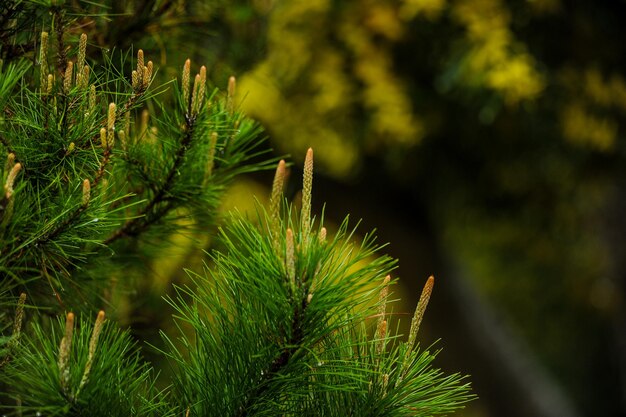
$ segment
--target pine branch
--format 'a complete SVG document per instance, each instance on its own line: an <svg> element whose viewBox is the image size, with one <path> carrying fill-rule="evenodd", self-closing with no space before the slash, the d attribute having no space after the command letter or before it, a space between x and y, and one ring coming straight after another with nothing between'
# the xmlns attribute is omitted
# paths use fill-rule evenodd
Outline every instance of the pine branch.
<svg viewBox="0 0 626 417"><path fill-rule="evenodd" d="M130 131L130 111L142 107L164 89L148 94L154 70L151 60L145 64L142 50L137 52L137 69L132 72L132 83L128 83L106 54L104 69L83 65L87 48L86 36L81 36L75 68L65 51L64 36L66 23L60 6L53 14L58 47L57 71L65 63L64 75L56 80L48 71L47 32L41 35L39 87L33 90L26 80L18 96L9 94L28 66L10 64L1 69L6 75L0 81L0 101L13 116L4 120L0 142L25 169L16 184L16 190L11 200L2 197L0 233L4 236L0 249L0 261L11 279L25 285L33 278L45 278L27 285L35 288L38 282L46 282L62 305L57 289L74 288L73 298L82 298L81 292L91 288L75 278L98 276L96 269L87 266L87 259L104 259L104 249L124 238L137 238L150 230L166 235L172 232L175 211L195 216L198 223L215 218L220 193L233 177L241 173L265 168L268 164L250 161L261 154L255 151L260 130L233 111L226 112L223 104L206 97L206 68L201 68L183 113L169 114L168 101L160 97L156 104L163 111L154 145L144 131L153 132L146 125L137 131ZM80 203L70 188L89 179L92 197L88 205ZM110 94L116 97L127 97L120 106L109 105L109 111L102 116L101 97ZM238 143L217 138L238 135ZM115 133L115 126L124 123L124 128ZM90 85L89 74L96 80ZM120 145L114 145L116 135Z"/></svg>
<svg viewBox="0 0 626 417"><path fill-rule="evenodd" d="M247 395L247 400L239 409L236 415L238 417L247 417L252 409L257 399L263 395L268 386L272 383L272 379L276 377L285 367L296 352L300 350L305 337L302 320L302 316L307 304L306 299L303 299L300 308L295 311L293 319L291 323L290 339L284 345L280 354L270 365L267 370L262 373L263 377L258 383L253 392Z"/></svg>
<svg viewBox="0 0 626 417"><path fill-rule="evenodd" d="M195 117L186 117L185 121L186 125L182 139L174 158L174 162L168 173L166 178L162 185L157 189L155 194L148 203L136 217L126 222L123 226L102 242L108 246L123 236L129 236L136 237L148 227L163 218L172 208L167 206L155 211L155 207L166 200L171 190L174 180L185 157L193 136L193 132L195 125Z"/></svg>
<svg viewBox="0 0 626 417"><path fill-rule="evenodd" d="M86 210L86 206L81 205L71 212L64 220L57 224L55 228L49 232L44 234L37 238L31 241L29 245L24 247L23 249L27 249L31 246L43 245L53 240L58 237L61 233L65 232L73 225L74 225L82 213Z"/></svg>
<svg viewBox="0 0 626 417"><path fill-rule="evenodd" d="M237 174L267 168L272 161L257 163L260 129L236 110L234 77L230 77L226 95L207 94L206 67L201 67L192 84L189 59L183 67L181 92L152 101L159 111L149 124L147 109L139 128L130 129L132 113L157 97L150 87L154 68L139 49L130 83L106 53L104 67L86 65L87 35L81 35L75 61L64 38L76 30L64 6L49 5L57 47L56 70L48 73L48 33L41 33L39 78L25 77L27 66L14 63L0 70L0 108L9 116L0 120L2 150L9 154L0 173L4 187L0 202L0 271L10 293L24 287L37 307L47 306L50 288L65 313L62 320L50 321L59 307L35 315L29 328L21 332L23 297L15 315L12 334L0 336L0 374L2 411L12 406L17 414L79 416L225 416L278 415L287 416L356 415L402 416L439 414L453 411L471 398L468 386L459 375L447 376L431 366L435 355L418 347L416 337L433 281L418 304L408 344L391 332L386 310L389 276L396 262L379 253L381 247L369 233L360 240L346 220L331 240L321 219L312 218L313 151L308 151L304 170L302 208L298 215L290 204L281 204L286 164L281 160L275 179L269 214L259 207L256 223L235 213L221 230L222 250L211 253L212 266L202 274L189 273L195 288L177 288L177 300L169 300L178 316L194 333L183 333L176 344L166 337L169 348L164 354L178 365L167 393L154 388L156 378L127 333L118 330L100 311L94 321L70 310L94 308L84 293L89 290L99 297L110 282L95 283L85 277L108 274L117 256L103 256L104 250L126 238L133 243L148 234L167 237L177 225L174 213L194 218L196 226L213 218L223 189ZM171 10L174 3L166 1L154 10L146 0L137 21ZM133 245L135 259L144 245ZM18 95L11 91L22 80ZM0 28L0 43L8 40ZM121 54L121 69L129 55Z"/></svg>
<svg viewBox="0 0 626 417"><path fill-rule="evenodd" d="M0 402L4 405L19 403L19 412L35 416L43 411L49 415L64 415L102 417L118 416L165 417L174 415L174 409L165 402L164 394L154 387L154 375L147 364L140 359L137 349L128 332L122 332L104 319L102 310L94 321L68 313L65 320L53 322L48 330L37 323L33 323L31 335L20 347L20 354L5 366L6 371L0 374L0 381L11 384L12 391L0 393Z"/></svg>
<svg viewBox="0 0 626 417"><path fill-rule="evenodd" d="M354 234L343 224L333 240L326 242L326 229L320 224L316 239L310 224L297 218L288 205L277 227L275 215L260 208L256 223L235 214L222 233L224 250L213 255L214 269L202 275L189 273L196 288L179 289L179 299L170 301L180 319L194 329L193 337L181 336L183 351L166 338L171 350L166 354L179 365L174 388L181 408L196 416L232 416L269 415L302 416L337 415L425 416L451 412L472 398L468 393L469 387L459 375L446 376L431 365L436 355L414 348L415 336L412 332L410 344L402 343L390 332L385 315L389 277L393 262L384 256L376 258L377 249L372 236L366 236L362 244L353 243ZM426 304L424 300L417 307L413 328L418 329ZM380 297L367 285L373 278L382 283ZM310 190L310 175L305 175L306 189ZM308 203L303 209L303 218L308 219ZM429 279L425 294L429 294L433 282ZM380 315L382 323L370 321ZM371 305L371 298L378 298L378 304Z"/></svg>

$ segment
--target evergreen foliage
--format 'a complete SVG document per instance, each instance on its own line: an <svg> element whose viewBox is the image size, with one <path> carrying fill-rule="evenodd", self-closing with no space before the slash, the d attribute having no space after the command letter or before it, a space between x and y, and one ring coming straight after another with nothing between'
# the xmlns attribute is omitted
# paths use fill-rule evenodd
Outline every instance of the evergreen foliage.
<svg viewBox="0 0 626 417"><path fill-rule="evenodd" d="M334 238L328 238L321 219L317 225L311 213L313 154L309 149L305 163L301 214L282 197L286 162L279 161L268 211L259 206L255 222L235 213L223 223L220 235L223 249L213 251L202 273L189 272L193 285L177 287L177 296L167 299L174 308L180 333L177 339L162 333L167 345L161 352L172 364L172 382L159 390L153 365L142 359L142 345L100 311L94 321L90 319L116 283L110 278L154 255L153 248L182 230L203 231L215 223L217 208L226 187L237 175L274 166L276 162L263 153L260 127L237 110L234 77L224 93L209 87L204 66L192 80L191 61L185 61L179 80L158 86L155 80L156 69L142 52L103 51L102 60L93 60L85 33L68 46L67 39L77 29L57 3L15 1L8 9L15 25L26 25L27 16L51 16L51 32L42 32L36 43L22 31L0 32L1 53L5 60L0 68L0 153L7 157L0 171L3 188L0 200L0 413L22 416L128 416L375 415L382 416L435 415L453 411L472 398L462 376L446 376L432 366L435 354L419 348L415 338L434 283L429 278L414 318L408 342L402 342L391 329L387 303L393 260L379 254L380 248L369 234L359 244L346 219Z"/></svg>
<svg viewBox="0 0 626 417"><path fill-rule="evenodd" d="M277 215L260 209L256 223L235 214L221 234L226 248L212 256L215 267L200 273L190 273L196 288L179 288L179 296L171 302L184 326L192 326L195 338L181 337L181 349L172 340L170 356L179 369L176 374L175 389L189 406L193 416L274 416L279 415L334 416L426 416L450 412L469 399L468 388L459 375L445 376L431 365L434 355L415 346L415 336L432 288L432 278L428 281L423 299L418 307L409 341L403 344L390 330L386 307L390 272L395 261L378 254L379 250L372 235L366 236L361 243L354 243L353 232L346 219L333 239L326 240L326 230L321 223L313 231L305 187L302 214L297 219L290 205L286 205L287 219L276 224L271 221Z"/></svg>
<svg viewBox="0 0 626 417"><path fill-rule="evenodd" d="M176 103L161 97L166 86L152 87L153 63L145 62L142 50L137 51L136 68L129 77L123 74L128 56L117 67L106 54L103 69L86 63L87 36L80 37L76 62L60 58L55 70L49 72L48 36L45 31L41 38L39 83L31 84L23 79L29 67L21 62L5 65L1 87L4 93L19 88L19 94L6 94L5 112L0 139L7 159L2 174L4 189L1 206L0 270L7 278L7 286L29 284L30 297L45 298L52 291L60 304L64 304L62 292L67 291L69 296L85 296L86 278L96 276L105 268L111 268L108 248L137 252L136 240L157 236L161 239L182 226L176 219L193 217L194 225L205 227L213 221L221 192L235 175L267 167L267 162L255 163L260 131L257 125L237 111L233 102L234 80L227 95L207 88L206 67L201 67L194 81L190 82L190 61L183 66L182 87L172 86ZM154 109L151 117L146 107Z"/></svg>
<svg viewBox="0 0 626 417"><path fill-rule="evenodd" d="M171 415L163 394L154 388L154 378L148 364L141 360L137 347L127 332L121 332L112 322L105 322L103 311L93 325L82 316L74 326L74 315L69 313L65 322L59 320L46 331L40 324L34 323L30 337L20 347L19 353L9 365L3 377L11 381L15 388L12 393L17 405L15 412L28 415L107 416L160 416ZM8 398L1 399L8 402Z"/></svg>

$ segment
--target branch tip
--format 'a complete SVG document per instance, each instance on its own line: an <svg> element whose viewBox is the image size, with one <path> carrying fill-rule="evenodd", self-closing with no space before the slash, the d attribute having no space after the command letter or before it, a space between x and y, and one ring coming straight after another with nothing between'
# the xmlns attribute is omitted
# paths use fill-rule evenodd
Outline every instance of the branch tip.
<svg viewBox="0 0 626 417"><path fill-rule="evenodd" d="M190 94L189 90L190 86L190 63L191 65L190 59L187 59L184 64L181 78L183 95L184 104L184 108L187 113L189 104Z"/></svg>
<svg viewBox="0 0 626 417"><path fill-rule="evenodd" d="M85 208L88 205L90 198L91 185L89 179L85 179L83 180L82 189L82 204Z"/></svg>
<svg viewBox="0 0 626 417"><path fill-rule="evenodd" d="M411 323L411 325L408 342L410 350L414 346L416 338L418 332L432 292L434 284L434 277L431 275L428 279L423 289Z"/></svg>
<svg viewBox="0 0 626 417"><path fill-rule="evenodd" d="M70 371L69 358L71 349L74 324L74 314L70 311L66 317L66 323L64 336L61 341L59 348L58 361L58 365L60 381L63 391L67 393L69 386Z"/></svg>
<svg viewBox="0 0 626 417"><path fill-rule="evenodd" d="M89 344L88 356L86 364L84 369L82 378L75 396L77 397L79 392L88 381L89 375L93 362L97 346L97 343L102 330L105 317L105 312L102 310L100 310L95 321L93 329L91 338Z"/></svg>
<svg viewBox="0 0 626 417"><path fill-rule="evenodd" d="M325 243L327 234L327 229L324 227L322 227L319 232L319 237L318 235L319 242L320 244Z"/></svg>
<svg viewBox="0 0 626 417"><path fill-rule="evenodd" d="M303 238L302 240L304 244L307 244L311 226L311 207L312 195L313 173L313 151L311 147L307 151L304 164L302 201L301 220L301 226Z"/></svg>
<svg viewBox="0 0 626 417"><path fill-rule="evenodd" d="M14 192L14 184L17 176L22 168L22 164L18 162L12 168L7 177L4 188L5 194L7 199L11 198Z"/></svg>
<svg viewBox="0 0 626 417"><path fill-rule="evenodd" d="M73 63L74 62L70 61L67 64L64 76L64 81L63 83L64 91L67 95L70 92L72 85Z"/></svg>

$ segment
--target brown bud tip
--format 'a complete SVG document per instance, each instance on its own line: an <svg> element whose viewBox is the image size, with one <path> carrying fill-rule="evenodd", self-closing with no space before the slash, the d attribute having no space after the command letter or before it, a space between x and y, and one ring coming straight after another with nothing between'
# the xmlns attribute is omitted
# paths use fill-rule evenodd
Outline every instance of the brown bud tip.
<svg viewBox="0 0 626 417"><path fill-rule="evenodd" d="M383 285L387 285L390 281L391 279L390 275L388 275L384 278Z"/></svg>
<svg viewBox="0 0 626 417"><path fill-rule="evenodd" d="M66 317L66 323L68 323L68 325L72 325L74 321L74 313L70 312L69 312Z"/></svg>
<svg viewBox="0 0 626 417"><path fill-rule="evenodd" d="M236 78L233 76L232 75L229 79L228 86L228 95L229 97L233 97L235 94L236 82Z"/></svg>
<svg viewBox="0 0 626 417"><path fill-rule="evenodd" d="M309 293L307 297L307 304L311 304L310 303L313 297L313 294Z"/></svg>
<svg viewBox="0 0 626 417"><path fill-rule="evenodd" d="M82 191L82 205L85 206L89 203L90 197L90 183L89 179L85 179L83 180Z"/></svg>
<svg viewBox="0 0 626 417"><path fill-rule="evenodd" d="M97 320L100 321L104 320L105 316L105 312L102 310L100 310L97 316Z"/></svg>
<svg viewBox="0 0 626 417"><path fill-rule="evenodd" d="M422 315L428 303L433 290L434 282L434 276L431 275L427 280L424 286L418 303L418 307L421 311Z"/></svg>
<svg viewBox="0 0 626 417"><path fill-rule="evenodd" d="M7 177L5 184L5 192L6 198L11 198L12 195L14 190L13 188L16 178L22 167L21 163L16 163L12 168Z"/></svg>
<svg viewBox="0 0 626 417"><path fill-rule="evenodd" d="M428 279L425 285L425 287L429 287L432 291L432 289L434 285L434 281L435 279L433 275L431 275Z"/></svg>
<svg viewBox="0 0 626 417"><path fill-rule="evenodd" d="M319 235L319 241L320 243L324 243L326 239L327 233L327 229L324 227L323 226L320 230Z"/></svg>
<svg viewBox="0 0 626 417"><path fill-rule="evenodd" d="M100 129L100 134L101 144L102 148L107 148L107 140L106 127L105 129L104 127Z"/></svg>
<svg viewBox="0 0 626 417"><path fill-rule="evenodd" d="M311 184L312 182L313 170L313 149L311 148L310 147L307 151L304 164L304 182L303 187L306 188L311 185L306 183L310 182Z"/></svg>
<svg viewBox="0 0 626 417"><path fill-rule="evenodd" d="M281 160L278 164L275 173L272 189L271 198L272 202L277 204L283 191L284 181L285 177L286 165L284 160Z"/></svg>

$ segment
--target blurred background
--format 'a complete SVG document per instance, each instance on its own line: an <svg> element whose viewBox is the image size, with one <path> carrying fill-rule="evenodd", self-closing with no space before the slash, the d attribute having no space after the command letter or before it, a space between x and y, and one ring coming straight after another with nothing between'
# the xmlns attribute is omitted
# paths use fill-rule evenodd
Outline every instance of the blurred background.
<svg viewBox="0 0 626 417"><path fill-rule="evenodd" d="M215 85L226 86L229 75L237 75L240 106L262 123L269 136L268 146L294 163L288 194L297 199L302 161L308 146L315 149L314 205L332 225L347 215L362 220L361 232L376 228L380 242L391 242L385 251L400 259L396 295L404 300L395 311L411 313L428 274L438 279L420 340L425 347L440 339L439 365L446 370L470 374L475 393L480 397L458 416L626 416L626 123L626 2L622 0L318 0L109 1L110 20L84 19L84 28L98 47L143 48L166 80L175 77L188 56L196 67L205 64ZM152 267L154 273L129 308L139 313L130 316L148 323L169 320L158 300L172 283L182 281L181 265L197 262L181 242L179 253ZM235 184L225 206L244 208L252 204L251 193L265 199L272 173L262 173Z"/></svg>

